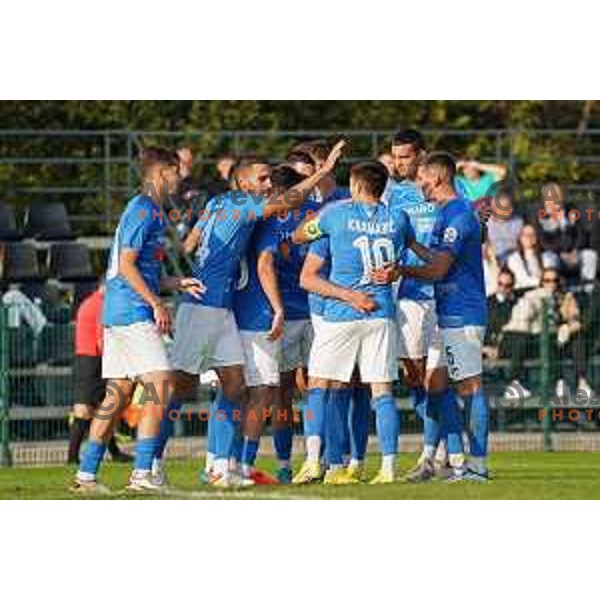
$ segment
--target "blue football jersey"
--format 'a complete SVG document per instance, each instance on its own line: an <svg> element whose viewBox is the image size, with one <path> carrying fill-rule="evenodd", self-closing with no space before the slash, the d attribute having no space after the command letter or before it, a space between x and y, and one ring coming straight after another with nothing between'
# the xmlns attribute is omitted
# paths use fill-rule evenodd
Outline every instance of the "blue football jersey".
<svg viewBox="0 0 600 600"><path fill-rule="evenodd" d="M325 261L320 271L321 276L326 279L329 279L330 271L330 266L329 237L323 237L309 244L308 254L316 255ZM309 293L308 297L309 303L309 308L311 315L315 315L322 316L324 312L324 306L325 300L321 295L313 293Z"/></svg>
<svg viewBox="0 0 600 600"><path fill-rule="evenodd" d="M308 199L299 210L289 211L284 215L271 217L260 227L265 229L265 235L271 236L278 249L275 262L281 296L284 306L286 321L309 319L310 313L308 299L308 294L300 285L300 275L308 249L307 245L296 245L291 242L292 235L298 226L308 215L316 214L321 206Z"/></svg>
<svg viewBox="0 0 600 600"><path fill-rule="evenodd" d="M394 182L389 185L386 191L386 201L404 210L408 215L414 230L417 242L427 247L431 246L433 229L437 218L439 208L436 204L425 199L421 190L414 182ZM404 298L414 300L434 300L434 287L432 282L410 278L403 278L398 288L398 299ZM424 264L413 252L407 249L402 256L403 265L416 266Z"/></svg>
<svg viewBox="0 0 600 600"><path fill-rule="evenodd" d="M269 252L276 256L278 249L273 237L264 233L259 225L251 238L247 253L240 263L239 276L235 290L233 307L236 320L239 330L246 331L270 331L273 317L273 310L259 280L257 266L258 258L262 252Z"/></svg>
<svg viewBox="0 0 600 600"><path fill-rule="evenodd" d="M446 328L457 328L469 325L484 326L486 322L486 300L482 260L482 249L481 226L479 219L470 202L462 198L455 198L441 207L433 231L432 248L437 251L449 252L453 255L454 261L449 271L444 279L435 283L435 296L439 326Z"/></svg>
<svg viewBox="0 0 600 600"><path fill-rule="evenodd" d="M131 199L122 215L112 243L106 276L106 290L103 308L103 324L107 326L129 325L138 322L153 321L153 310L130 285L126 279L119 275L119 263L121 251L127 249L138 250L136 265L147 286L154 294L159 295L162 263L165 257L166 220L162 209L147 196L139 195Z"/></svg>
<svg viewBox="0 0 600 600"><path fill-rule="evenodd" d="M348 304L339 300L330 298L325 298L324 318L329 321L344 321L383 318L393 318L395 314L395 302L393 296L392 285L379 285L372 282L370 278L371 271L388 263L396 263L407 245L415 236L407 215L403 210L382 202L370 204L348 200L336 202L323 209L316 220L321 233L329 237L329 249L331 256L331 271L329 279L332 283L348 288L369 293L379 305L372 313L365 314L356 310Z"/></svg>
<svg viewBox="0 0 600 600"><path fill-rule="evenodd" d="M206 291L199 299L189 294L183 296L182 301L223 308L232 308L234 291L239 273L239 263L245 255L256 224L262 221L265 203L264 197L233 191L226 194L218 196L210 200L195 226L201 230L202 234L200 243L195 253L192 268L193 276L204 283Z"/></svg>

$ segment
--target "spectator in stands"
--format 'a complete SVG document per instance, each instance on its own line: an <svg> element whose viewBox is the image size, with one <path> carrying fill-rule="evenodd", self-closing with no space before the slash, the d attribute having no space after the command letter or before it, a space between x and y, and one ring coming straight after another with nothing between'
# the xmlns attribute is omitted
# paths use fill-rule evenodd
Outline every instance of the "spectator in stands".
<svg viewBox="0 0 600 600"><path fill-rule="evenodd" d="M483 266L486 295L487 296L493 295L497 290L497 281L500 270L500 266L491 248L491 245L486 240L482 247Z"/></svg>
<svg viewBox="0 0 600 600"><path fill-rule="evenodd" d="M394 161L393 157L392 157L391 153L386 151L381 153L376 159L385 166L388 171L390 177L393 177L395 172Z"/></svg>
<svg viewBox="0 0 600 600"><path fill-rule="evenodd" d="M463 195L472 201L476 201L481 198L488 196L493 196L492 187L495 183L503 179L506 175L507 171L506 167L500 164L489 164L483 163L473 160L466 160L457 162L457 169L463 174L456 177L457 188L462 191Z"/></svg>
<svg viewBox="0 0 600 600"><path fill-rule="evenodd" d="M497 279L497 291L487 299L488 313L488 321L483 351L484 356L491 358L498 358L504 327L510 320L513 308L517 302L517 298L514 292L515 282L514 274L508 268L504 267L499 271Z"/></svg>
<svg viewBox="0 0 600 600"><path fill-rule="evenodd" d="M571 285L589 284L595 280L597 269L597 253L589 247L588 235L584 224L581 219L582 215L574 205L565 201L563 188L554 182L542 186L542 198L544 206L537 214L537 229L541 247L545 254L545 258L553 264Z"/></svg>
<svg viewBox="0 0 600 600"><path fill-rule="evenodd" d="M517 249L508 256L507 262L507 266L515 275L515 290L525 290L538 287L540 283L542 273L544 266L550 266L551 261L547 261L548 265L544 265L543 256L539 245L536 228L531 225L524 225L520 233L518 240Z"/></svg>
<svg viewBox="0 0 600 600"><path fill-rule="evenodd" d="M78 464L80 449L83 441L88 434L94 409L101 403L105 395L106 383L102 378L102 352L103 340L102 309L104 297L104 285L100 285L97 290L90 294L81 304L77 312L75 322L75 357L74 366L75 402L73 410L73 419L71 425L68 452L68 464ZM113 460L120 462L128 462L132 458L120 450L113 435L108 446L108 450Z"/></svg>
<svg viewBox="0 0 600 600"><path fill-rule="evenodd" d="M510 320L504 327L501 354L511 357L511 382L504 396L514 398L526 398L532 394L521 382L525 367L524 364L527 359L538 358L540 354L540 337L543 327L543 314L544 300L549 303L549 318L551 338L551 366L556 366L557 374L556 394L561 399L569 397L569 391L564 376L564 360L569 357L573 359L577 383L578 393L591 397L593 392L586 379L587 352L578 305L574 295L570 292L563 290L559 272L553 268L545 268L542 273L541 286L526 293L517 303L513 309Z"/></svg>
<svg viewBox="0 0 600 600"><path fill-rule="evenodd" d="M230 189L230 180L233 167L236 162L236 158L230 154L224 154L217 159L216 166L217 176L206 185L206 196L208 200L220 194L227 193Z"/></svg>
<svg viewBox="0 0 600 600"><path fill-rule="evenodd" d="M519 235L523 226L523 219L515 213L512 190L508 188L504 188L495 196L491 205L490 217L487 221L487 230L488 240L497 259L500 264L504 264L509 254L514 251L517 247Z"/></svg>

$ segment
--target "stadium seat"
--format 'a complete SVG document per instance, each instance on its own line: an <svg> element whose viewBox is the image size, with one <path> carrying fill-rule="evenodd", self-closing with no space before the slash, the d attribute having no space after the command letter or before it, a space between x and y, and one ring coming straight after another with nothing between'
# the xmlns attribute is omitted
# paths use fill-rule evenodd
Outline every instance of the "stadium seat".
<svg viewBox="0 0 600 600"><path fill-rule="evenodd" d="M41 364L58 365L62 365L67 366L72 364L74 352L74 325L70 323L68 324L48 324L42 331L38 339L37 354L37 362Z"/></svg>
<svg viewBox="0 0 600 600"><path fill-rule="evenodd" d="M27 212L25 219L25 236L34 238L42 241L65 240L74 239L68 215L64 204L60 202L54 203L37 203L32 205Z"/></svg>
<svg viewBox="0 0 600 600"><path fill-rule="evenodd" d="M51 245L48 258L50 276L65 281L75 281L88 280L94 278L93 269L89 250L85 245L77 243L59 243Z"/></svg>
<svg viewBox="0 0 600 600"><path fill-rule="evenodd" d="M40 274L36 250L32 245L26 243L12 242L4 245L4 254L3 277L7 282L20 282L36 280L40 280Z"/></svg>
<svg viewBox="0 0 600 600"><path fill-rule="evenodd" d="M16 241L22 239L23 235L18 231L14 209L12 205L0 202L0 241Z"/></svg>
<svg viewBox="0 0 600 600"><path fill-rule="evenodd" d="M50 406L71 406L74 402L74 389L71 373L53 373L55 374L40 375L35 378L34 384L35 394L40 400L43 405Z"/></svg>
<svg viewBox="0 0 600 600"><path fill-rule="evenodd" d="M26 325L18 327L8 327L8 365L10 369L32 367L34 364L34 336L30 327Z"/></svg>

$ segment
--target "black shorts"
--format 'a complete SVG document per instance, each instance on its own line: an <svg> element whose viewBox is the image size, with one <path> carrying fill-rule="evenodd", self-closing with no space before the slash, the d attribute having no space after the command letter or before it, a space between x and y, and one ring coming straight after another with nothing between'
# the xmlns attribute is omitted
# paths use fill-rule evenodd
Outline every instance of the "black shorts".
<svg viewBox="0 0 600 600"><path fill-rule="evenodd" d="M94 407L98 406L104 397L106 389L106 382L102 377L102 357L76 355L74 362L74 375L75 403L89 405Z"/></svg>

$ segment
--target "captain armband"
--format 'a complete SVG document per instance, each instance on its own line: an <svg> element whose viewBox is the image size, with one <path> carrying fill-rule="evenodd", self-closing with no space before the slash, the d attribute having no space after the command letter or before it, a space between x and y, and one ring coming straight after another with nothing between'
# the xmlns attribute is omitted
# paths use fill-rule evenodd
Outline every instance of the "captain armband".
<svg viewBox="0 0 600 600"><path fill-rule="evenodd" d="M303 232L306 237L309 241L313 241L319 239L323 234L319 226L318 220L312 220L306 222L303 227Z"/></svg>

